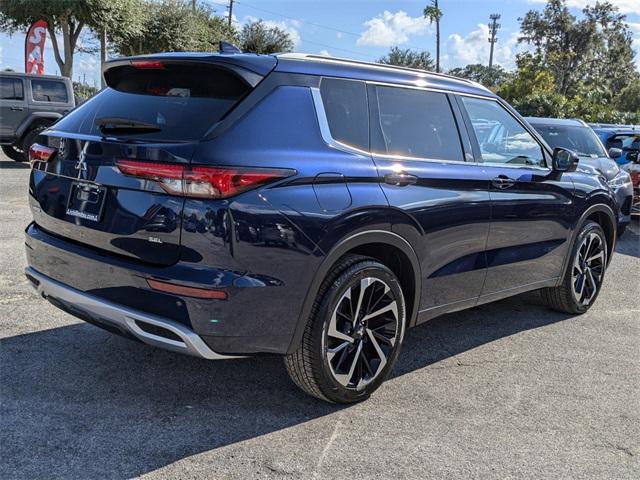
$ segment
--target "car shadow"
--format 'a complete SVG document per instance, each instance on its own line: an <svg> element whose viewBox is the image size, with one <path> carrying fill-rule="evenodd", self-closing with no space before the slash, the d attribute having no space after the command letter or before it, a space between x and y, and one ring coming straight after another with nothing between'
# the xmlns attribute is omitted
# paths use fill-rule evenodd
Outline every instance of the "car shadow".
<svg viewBox="0 0 640 480"><path fill-rule="evenodd" d="M640 234L636 232L640 231L640 225L638 225L638 220L636 219L626 228L624 233L619 238L615 249L616 253L640 258Z"/></svg>
<svg viewBox="0 0 640 480"><path fill-rule="evenodd" d="M0 418L0 441L3 459L0 476L4 478L58 477L67 478L129 478L149 472L189 456L294 426L348 407L327 404L304 395L288 379L280 358L272 356L212 362L159 350L111 335L87 324L81 323L0 340L0 381L3 413ZM400 358L392 378L432 365L476 347L525 330L538 328L570 318L536 305L533 298L523 296L432 320L408 332Z"/></svg>
<svg viewBox="0 0 640 480"><path fill-rule="evenodd" d="M32 167L29 162L6 161L0 161L0 169L28 169Z"/></svg>

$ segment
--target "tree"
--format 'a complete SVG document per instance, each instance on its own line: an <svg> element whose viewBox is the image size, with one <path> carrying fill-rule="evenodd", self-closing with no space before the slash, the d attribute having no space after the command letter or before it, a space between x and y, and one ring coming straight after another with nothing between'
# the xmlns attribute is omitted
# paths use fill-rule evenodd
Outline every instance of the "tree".
<svg viewBox="0 0 640 480"><path fill-rule="evenodd" d="M525 98L525 97L535 95L556 93L555 82L553 75L542 67L540 59L535 55L528 53L518 54L516 61L517 67L516 74L502 84L497 91L499 95L510 103L514 103Z"/></svg>
<svg viewBox="0 0 640 480"><path fill-rule="evenodd" d="M74 95L77 105L82 103L97 93L98 89L92 86L83 83L77 82L73 82L73 87Z"/></svg>
<svg viewBox="0 0 640 480"><path fill-rule="evenodd" d="M128 56L170 51L217 51L219 41L236 42L236 32L220 17L215 15L213 10L202 4L193 5L190 1L178 0L164 0L159 2L147 0L145 4L146 16L143 27L133 31L127 31L113 30L110 36L114 49L118 54Z"/></svg>
<svg viewBox="0 0 640 480"><path fill-rule="evenodd" d="M281 52L288 52L292 51L295 45L293 40L289 34L279 27L266 25L261 19L257 21L248 23L244 25L239 35L240 39L240 49L245 52L249 52L263 54L269 54Z"/></svg>
<svg viewBox="0 0 640 480"><path fill-rule="evenodd" d="M396 46L391 48L388 54L378 60L378 63L412 68L433 71L434 69L434 62L429 52L423 51L413 51L409 49L402 49Z"/></svg>
<svg viewBox="0 0 640 480"><path fill-rule="evenodd" d="M521 20L521 35L518 41L533 46L535 55L540 59L541 67L551 72L554 78L557 92L563 95L573 95L581 83L604 88L609 93L624 88L634 76L635 68L633 61L632 37L624 15L619 14L616 9L610 2L597 3L593 7L587 6L582 10L584 18L579 20L569 12L565 0L549 0L543 12L529 11Z"/></svg>
<svg viewBox="0 0 640 480"><path fill-rule="evenodd" d="M636 80L620 91L615 97L613 103L618 110L637 113L640 117L640 80L636 79Z"/></svg>
<svg viewBox="0 0 640 480"><path fill-rule="evenodd" d="M423 13L424 17L429 19L430 23L436 22L436 72L440 72L440 21L443 15L443 13L438 4L438 0L431 0L431 3L425 7Z"/></svg>
<svg viewBox="0 0 640 480"><path fill-rule="evenodd" d="M456 77L465 78L477 82L487 87L495 87L499 86L509 79L512 76L500 66L495 64L492 68L481 64L469 64L469 65L452 69L447 73Z"/></svg>
<svg viewBox="0 0 640 480"><path fill-rule="evenodd" d="M95 28L100 26L117 25L119 29L127 30L136 28L138 24L138 18L136 11L141 11L138 7L141 0L12 0L0 2L0 29L11 32L28 28L31 23L38 20L45 20L48 25L48 31L54 53L54 57L62 75L71 78L73 73L73 56L78 47L80 35L86 27ZM57 35L58 31L62 37L62 45L59 44Z"/></svg>

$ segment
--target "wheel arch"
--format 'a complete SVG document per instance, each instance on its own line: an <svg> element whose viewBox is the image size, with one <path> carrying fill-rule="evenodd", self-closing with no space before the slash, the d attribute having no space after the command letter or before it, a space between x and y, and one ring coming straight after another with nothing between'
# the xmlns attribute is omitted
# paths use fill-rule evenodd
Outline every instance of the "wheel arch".
<svg viewBox="0 0 640 480"><path fill-rule="evenodd" d="M36 112L30 114L19 126L16 131L16 137L20 139L24 135L34 126L42 124L46 125L50 125L62 117L61 113L51 112Z"/></svg>
<svg viewBox="0 0 640 480"><path fill-rule="evenodd" d="M287 353L293 353L299 346L318 291L324 279L334 265L343 257L348 254L358 254L372 257L387 265L399 278L403 292L406 296L405 300L408 312L407 319L407 327L414 326L419 308L421 285L420 263L415 251L409 241L397 234L386 230L368 230L349 235L338 242L326 255L315 274L305 297L292 339Z"/></svg>
<svg viewBox="0 0 640 480"><path fill-rule="evenodd" d="M588 220L592 220L599 224L603 228L607 242L608 253L607 264L611 261L613 248L615 247L616 237L616 218L613 209L607 203L596 203L588 207L582 214L576 223L570 238L570 245L573 245L582 225ZM572 248L570 247L565 258L562 271L563 275L559 278L558 285L560 285L564 276L569 261L571 256Z"/></svg>

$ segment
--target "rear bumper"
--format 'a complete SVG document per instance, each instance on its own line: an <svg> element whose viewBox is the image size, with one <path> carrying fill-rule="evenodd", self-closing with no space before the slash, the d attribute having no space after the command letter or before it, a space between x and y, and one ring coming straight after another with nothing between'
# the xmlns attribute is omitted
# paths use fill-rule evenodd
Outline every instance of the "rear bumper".
<svg viewBox="0 0 640 480"><path fill-rule="evenodd" d="M150 318L169 322L197 335L209 349L222 355L240 356L264 353L285 354L291 342L304 296L297 291L308 289L307 284L301 281L305 273L300 268L309 265L308 257L298 263L299 269L293 268L294 262L286 263L289 274L297 279L297 283L254 274L246 270L234 271L200 263L181 262L169 267L157 267L135 262L68 241L44 231L33 222L26 229L25 244L28 267L37 273L59 284L103 303ZM227 300L203 299L153 290L148 283L149 278L190 287L224 289L229 295ZM255 248L256 252L245 248L241 255L264 272L273 269L274 257L266 254L264 248ZM82 319L108 329L114 325L97 322L92 316L92 312L79 312L72 306L64 304L52 298L52 304ZM126 328L118 328L111 331L140 340ZM316 270L307 267L307 273Z"/></svg>
<svg viewBox="0 0 640 480"><path fill-rule="evenodd" d="M64 310L90 322L124 335L132 337L150 345L207 359L217 359L240 358L216 353L205 344L201 337L184 325L158 316L152 315L121 306L82 292L57 281L29 267L24 270L32 285L41 296Z"/></svg>

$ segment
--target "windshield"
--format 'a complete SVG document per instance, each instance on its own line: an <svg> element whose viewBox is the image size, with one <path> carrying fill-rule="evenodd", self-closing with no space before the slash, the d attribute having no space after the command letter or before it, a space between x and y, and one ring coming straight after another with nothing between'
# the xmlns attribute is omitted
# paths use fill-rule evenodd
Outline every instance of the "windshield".
<svg viewBox="0 0 640 480"><path fill-rule="evenodd" d="M580 156L593 158L600 157L606 157L607 155L596 134L588 127L557 125L534 125L535 129L542 135L545 140L552 148L561 147L570 149Z"/></svg>
<svg viewBox="0 0 640 480"><path fill-rule="evenodd" d="M73 111L58 122L55 128L60 131L96 135L110 134L112 130L117 136L134 137L151 141L189 141L198 140L238 102L251 88L233 73L214 66L202 65L167 65L159 69L138 69L128 66L114 68L108 71L108 87ZM105 129L105 119L115 124Z"/></svg>
<svg viewBox="0 0 640 480"><path fill-rule="evenodd" d="M627 151L635 151L640 150L640 134L621 134L613 137L607 140L607 145L611 147L620 148Z"/></svg>

